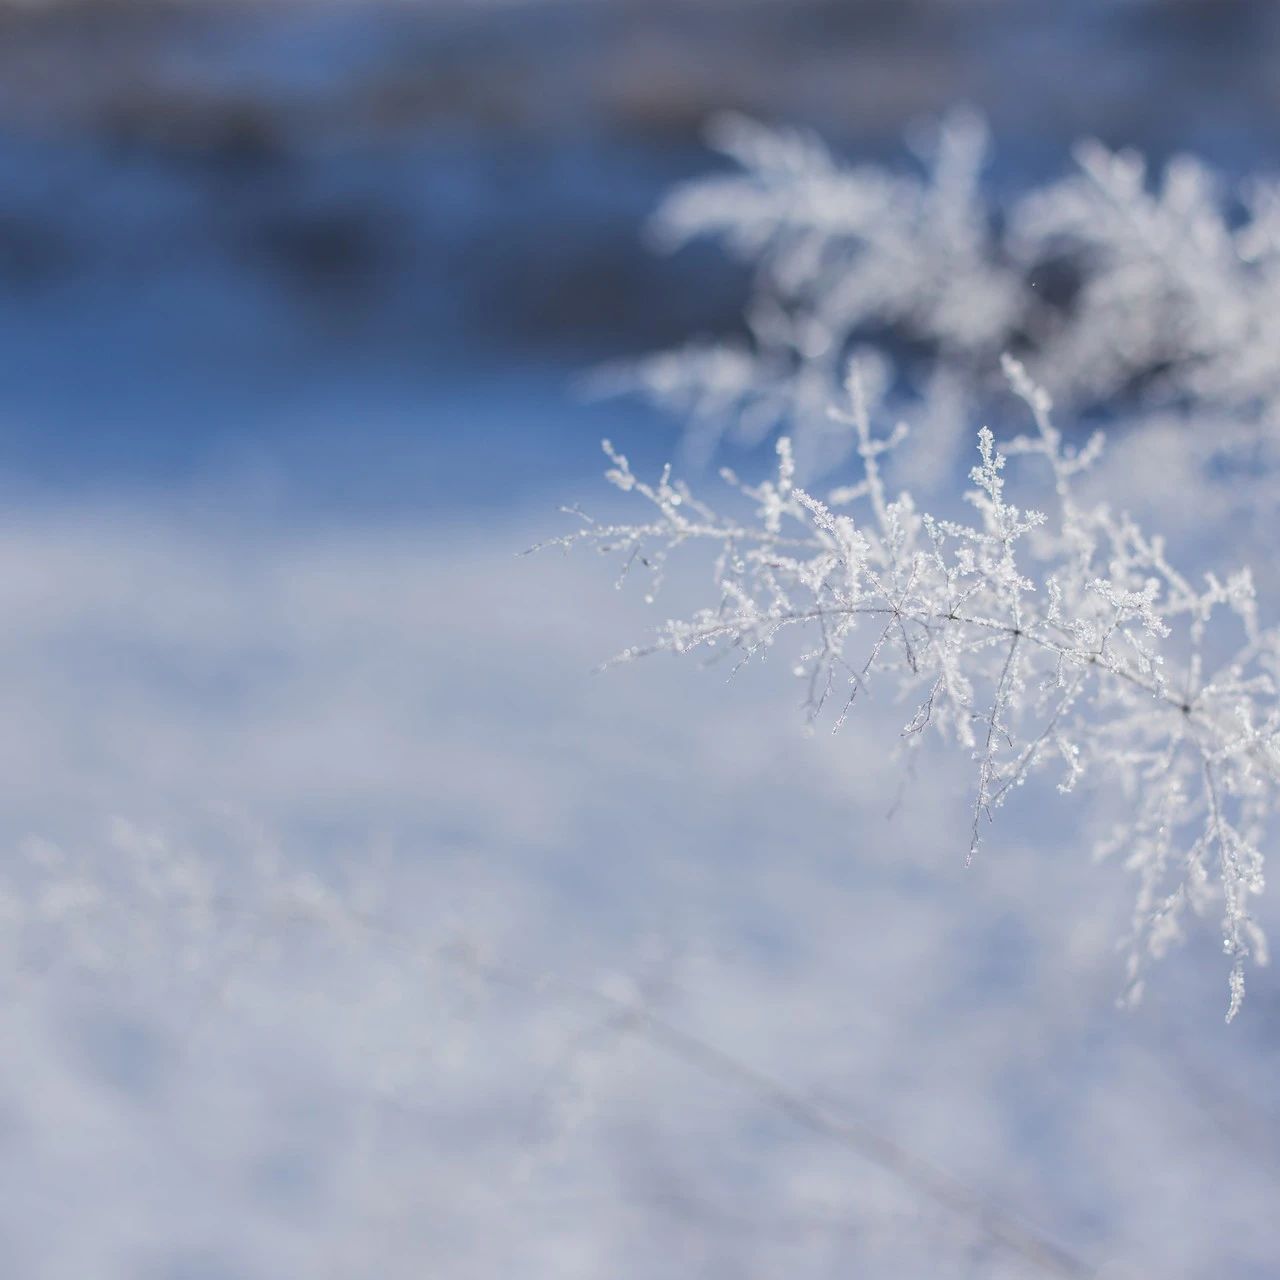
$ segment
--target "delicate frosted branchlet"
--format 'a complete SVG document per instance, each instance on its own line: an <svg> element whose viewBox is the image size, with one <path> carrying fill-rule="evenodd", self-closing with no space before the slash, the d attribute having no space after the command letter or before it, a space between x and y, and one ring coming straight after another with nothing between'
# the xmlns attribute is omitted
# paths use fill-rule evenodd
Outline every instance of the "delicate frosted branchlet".
<svg viewBox="0 0 1280 1280"><path fill-rule="evenodd" d="M714 600L690 617L668 621L650 644L625 650L620 659L721 647L745 663L796 637L795 673L806 682L808 716L842 727L865 691L896 683L908 706L901 735L913 747L929 728L972 755L974 766L971 827L960 842L972 860L994 811L1035 771L1054 769L1064 793L1086 781L1120 788L1127 816L1103 847L1122 856L1140 883L1129 946L1129 995L1140 995L1145 956L1159 955L1179 932L1186 907L1201 913L1220 897L1224 946L1231 965L1230 1019L1240 1007L1245 959L1265 962L1265 942L1250 916L1249 899L1263 888L1261 843L1280 781L1280 705L1276 687L1277 635L1258 627L1249 573L1192 583L1167 561L1162 543L1124 516L1078 503L1073 480L1101 451L1099 436L1080 449L1067 446L1049 418L1049 400L1014 360L1004 361L1009 383L1030 408L1036 430L997 446L990 429L980 430L967 521L938 518L919 510L908 493L889 495L880 460L907 436L904 426L876 437L855 375L849 378L847 405L833 415L850 431L861 466L860 482L821 496L798 486L790 440L779 440L776 477L753 487L721 473L754 510L744 519L721 516L664 471L655 485L641 481L608 443L611 483L650 505L652 516L639 524L585 524L556 543L591 545L651 574L653 595L668 556L678 548L703 549L710 562ZM1008 458L1049 484L1051 500L1045 513L1015 504L1005 483Z"/></svg>

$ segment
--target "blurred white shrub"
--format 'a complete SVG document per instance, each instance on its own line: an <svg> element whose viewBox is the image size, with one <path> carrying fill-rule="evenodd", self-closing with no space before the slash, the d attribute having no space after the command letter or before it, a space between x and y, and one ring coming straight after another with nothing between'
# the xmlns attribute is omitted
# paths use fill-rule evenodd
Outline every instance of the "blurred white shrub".
<svg viewBox="0 0 1280 1280"><path fill-rule="evenodd" d="M697 237L714 237L755 268L746 341L704 342L605 371L605 385L642 389L690 418L693 437L703 448L725 431L748 443L780 425L794 436L803 476L840 460L840 451L811 442L853 347L869 342L925 372L913 379L928 406L940 385L954 398L957 381L977 397L991 387L1005 350L1019 356L1065 412L1099 410L1133 428L1177 422L1186 429L1184 447L1216 472L1231 471L1233 499L1270 506L1273 487L1240 483L1269 471L1280 439L1280 362L1272 339L1280 313L1280 185L1259 179L1228 186L1192 157L1176 157L1154 181L1140 156L1089 141L1075 148L1076 173L1003 205L986 197L981 181L989 143L981 118L961 109L911 140L922 171L904 174L875 164L844 165L814 136L726 115L712 123L709 141L736 167L677 187L657 213L652 228L655 244L672 250Z"/></svg>
<svg viewBox="0 0 1280 1280"><path fill-rule="evenodd" d="M1036 430L997 446L990 429L980 431L967 521L939 518L920 510L910 494L888 492L880 460L907 437L906 426L875 436L856 368L848 380L848 407L832 414L850 432L863 472L857 483L819 495L798 486L790 438L779 439L777 476L753 487L721 473L752 509L736 515L720 515L665 470L656 484L645 483L606 441L612 484L651 505L651 517L636 524L585 523L558 544L586 543L651 573L655 591L668 555L679 548L703 549L710 564L711 601L691 616L666 622L652 643L619 655L722 649L740 664L766 654L791 632L803 637L793 672L806 683L808 715L815 721L834 705L834 729L842 727L861 693L880 681L896 681L910 708L901 732L905 748L913 751L929 727L971 754L976 764L968 855L972 860L992 812L1035 771L1053 766L1065 793L1087 780L1122 790L1127 817L1101 849L1121 854L1140 883L1129 942L1129 996L1141 993L1143 963L1179 935L1184 914L1221 900L1223 944L1231 964L1228 1021L1241 1007L1246 959L1266 962L1266 943L1250 915L1249 898L1263 889L1262 841L1275 808L1280 771L1280 708L1275 677L1280 633L1259 627L1249 572L1195 583L1167 561L1163 542L1105 506L1081 504L1073 482L1101 453L1101 436L1071 448L1049 418L1050 400L1016 361L1005 358L1004 373L1032 413ZM1024 458L1049 484L1046 512L1014 504L1006 493L1006 457Z"/></svg>

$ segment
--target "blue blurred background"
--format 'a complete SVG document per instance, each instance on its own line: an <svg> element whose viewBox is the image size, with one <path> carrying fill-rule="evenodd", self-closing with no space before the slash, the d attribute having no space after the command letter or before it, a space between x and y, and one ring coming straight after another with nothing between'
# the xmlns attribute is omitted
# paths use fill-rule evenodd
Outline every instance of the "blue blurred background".
<svg viewBox="0 0 1280 1280"><path fill-rule="evenodd" d="M1275 6L1243 0L1084 0L1068 5L1032 0L636 0L302 4L84 2L5 5L0 16L0 456L8 483L17 491L124 490L150 485L231 492L259 515L285 504L362 513L500 503L541 490L550 475L595 467L594 439L644 421L639 409L580 405L567 392L572 375L595 362L740 327L745 279L711 248L658 257L642 245L641 223L670 185L713 164L699 137L706 117L729 107L775 122L811 125L845 155L900 160L905 131L959 102L986 113L997 145L992 190L1009 192L1067 169L1069 145L1082 135L1140 147L1157 159L1185 148L1230 173L1256 168L1274 155L1280 127Z"/></svg>

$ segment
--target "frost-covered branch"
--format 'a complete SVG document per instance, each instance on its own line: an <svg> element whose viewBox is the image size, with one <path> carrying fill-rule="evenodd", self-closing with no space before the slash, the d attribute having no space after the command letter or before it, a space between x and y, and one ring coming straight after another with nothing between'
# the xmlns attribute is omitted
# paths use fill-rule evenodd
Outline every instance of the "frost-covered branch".
<svg viewBox="0 0 1280 1280"><path fill-rule="evenodd" d="M1160 953L1178 932L1186 906L1201 913L1220 895L1224 946L1231 961L1230 1019L1240 1007L1245 960L1266 961L1265 944L1249 913L1249 899L1262 890L1262 842L1280 783L1280 703L1276 687L1277 634L1259 626L1248 572L1195 584L1168 562L1163 544L1126 517L1079 501L1073 482L1101 453L1100 437L1077 449L1066 443L1051 421L1049 399L1016 361L1005 359L1008 382L1030 409L1035 431L998 446L990 429L981 429L965 520L920 511L909 493L888 494L879 460L906 439L905 427L875 437L855 371L836 417L850 434L863 471L860 482L821 496L798 485L790 440L779 440L776 475L756 486L721 473L750 511L739 517L720 515L665 470L656 485L643 482L609 444L611 483L649 505L651 516L635 524L584 524L556 543L592 546L650 574L652 599L668 557L680 548L702 553L710 567L712 600L691 615L667 621L649 643L626 649L617 660L718 648L747 663L787 644L794 674L805 681L810 719L828 715L839 730L861 692L885 684L909 705L901 735L917 739L927 728L971 755L975 768L968 859L977 853L985 828L1012 791L1037 772L1054 767L1064 793L1087 781L1120 788L1128 814L1103 846L1121 853L1140 881L1130 943L1129 993L1140 995L1145 956ZM1006 466L1011 457L1044 482L1052 500L1044 512L1017 504L1007 491Z"/></svg>

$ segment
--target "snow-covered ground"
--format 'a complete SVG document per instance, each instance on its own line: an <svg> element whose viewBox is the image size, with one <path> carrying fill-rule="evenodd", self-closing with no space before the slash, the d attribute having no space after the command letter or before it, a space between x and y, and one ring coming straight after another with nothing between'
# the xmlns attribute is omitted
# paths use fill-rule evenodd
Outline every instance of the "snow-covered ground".
<svg viewBox="0 0 1280 1280"><path fill-rule="evenodd" d="M592 664L638 634L650 610L610 591L600 561L513 555L549 518L245 536L230 526L199 533L137 511L79 509L8 517L2 542L3 672L5 1036L0 1226L15 1273L34 1276L531 1275L1025 1275L1039 1270L992 1240L1008 1215L1114 1275L1270 1275L1277 1252L1276 980L1259 970L1238 1024L1223 1027L1225 971L1211 922L1153 974L1146 1002L1122 1013L1120 936L1133 890L1120 867L1089 862L1090 821L1050 789L1026 789L968 872L963 868L969 771L928 752L903 801L890 751L902 709L868 702L842 738L805 737L791 682L769 665L735 679L659 660L593 676ZM990 1211L940 1202L912 1161L938 1166ZM836 1130L814 1132L799 1105L817 1107Z"/></svg>

